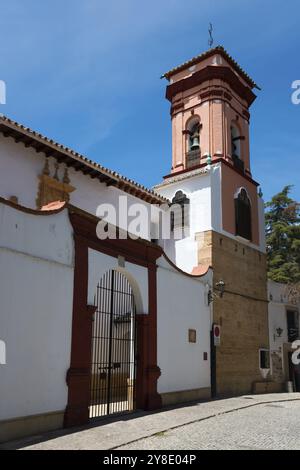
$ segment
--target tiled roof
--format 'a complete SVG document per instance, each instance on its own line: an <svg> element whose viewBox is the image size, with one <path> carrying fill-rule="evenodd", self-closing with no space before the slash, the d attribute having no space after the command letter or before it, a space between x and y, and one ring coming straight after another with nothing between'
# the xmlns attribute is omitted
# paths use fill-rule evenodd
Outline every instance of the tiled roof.
<svg viewBox="0 0 300 470"><path fill-rule="evenodd" d="M250 77L229 54L224 48L223 46L219 45L210 49L174 68L163 74L160 78L165 78L169 80L172 75L205 59L217 53L221 54L229 63L244 79L252 88L256 88L260 90L260 88Z"/></svg>
<svg viewBox="0 0 300 470"><path fill-rule="evenodd" d="M147 188L131 179L125 177L114 171L104 167L70 148L58 143L51 139L17 122L12 120L5 116L0 115L0 131L6 136L11 136L18 142L23 142L27 147L30 146L36 149L37 152L43 152L48 156L52 156L58 160L72 166L93 178L97 178L101 181L114 186L139 198L152 203L160 204L169 202L168 200L152 190Z"/></svg>

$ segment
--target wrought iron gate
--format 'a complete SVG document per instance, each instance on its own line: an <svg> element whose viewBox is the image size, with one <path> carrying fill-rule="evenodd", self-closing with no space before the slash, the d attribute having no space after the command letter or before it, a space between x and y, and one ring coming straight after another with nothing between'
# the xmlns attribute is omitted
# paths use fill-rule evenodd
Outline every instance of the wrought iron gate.
<svg viewBox="0 0 300 470"><path fill-rule="evenodd" d="M92 338L91 396L90 401L90 418L133 410L135 406L136 349L136 337L135 306L133 291L126 277L120 272L112 270L104 274L97 286L95 301L96 310L94 316Z"/></svg>

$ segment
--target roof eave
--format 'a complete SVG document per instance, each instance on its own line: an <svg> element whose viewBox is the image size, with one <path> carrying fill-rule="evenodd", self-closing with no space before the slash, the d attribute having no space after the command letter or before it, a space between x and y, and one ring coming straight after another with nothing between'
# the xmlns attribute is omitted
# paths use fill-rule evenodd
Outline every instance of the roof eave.
<svg viewBox="0 0 300 470"><path fill-rule="evenodd" d="M196 56L189 60L161 75L160 79L166 78L169 82L171 77L175 74L196 63L216 53L222 54L224 58L228 60L229 62L237 71L251 87L260 90L262 90L230 55L224 48L224 47L219 45L204 52L200 55Z"/></svg>
<svg viewBox="0 0 300 470"><path fill-rule="evenodd" d="M164 204L169 202L167 199L137 183L132 180L122 176L115 172L107 169L71 149L60 144L2 115L0 118L0 131L4 136L13 138L17 143L21 142L27 147L31 147L35 149L37 153L43 153L48 157L52 157L69 166L73 167L76 171L80 171L84 174L97 179L101 182L111 186L117 187L132 195L152 204Z"/></svg>

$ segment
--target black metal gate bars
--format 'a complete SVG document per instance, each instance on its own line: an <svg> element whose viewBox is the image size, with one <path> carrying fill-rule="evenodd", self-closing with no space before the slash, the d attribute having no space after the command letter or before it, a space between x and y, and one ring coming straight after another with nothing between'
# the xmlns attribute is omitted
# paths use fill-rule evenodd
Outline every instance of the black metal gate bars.
<svg viewBox="0 0 300 470"><path fill-rule="evenodd" d="M133 410L135 406L136 347L136 340L135 307L133 291L126 277L120 272L112 270L104 274L97 286L95 301L96 310L94 316L92 338L91 396L90 401L90 418Z"/></svg>

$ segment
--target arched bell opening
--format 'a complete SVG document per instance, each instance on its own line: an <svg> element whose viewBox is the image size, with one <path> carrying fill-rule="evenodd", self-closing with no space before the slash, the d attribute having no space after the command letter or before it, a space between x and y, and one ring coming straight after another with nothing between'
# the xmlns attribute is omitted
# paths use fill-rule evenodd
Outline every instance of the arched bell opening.
<svg viewBox="0 0 300 470"><path fill-rule="evenodd" d="M201 127L200 120L199 116L194 116L187 122L185 131L186 137L186 167L189 168L200 164L201 148L200 150L200 135Z"/></svg>
<svg viewBox="0 0 300 470"><path fill-rule="evenodd" d="M232 122L231 125L230 129L231 137L231 155L233 163L235 167L242 171L244 171L244 161L243 148L243 144L242 142L244 141L245 137L241 135L241 131L239 126L236 122Z"/></svg>

